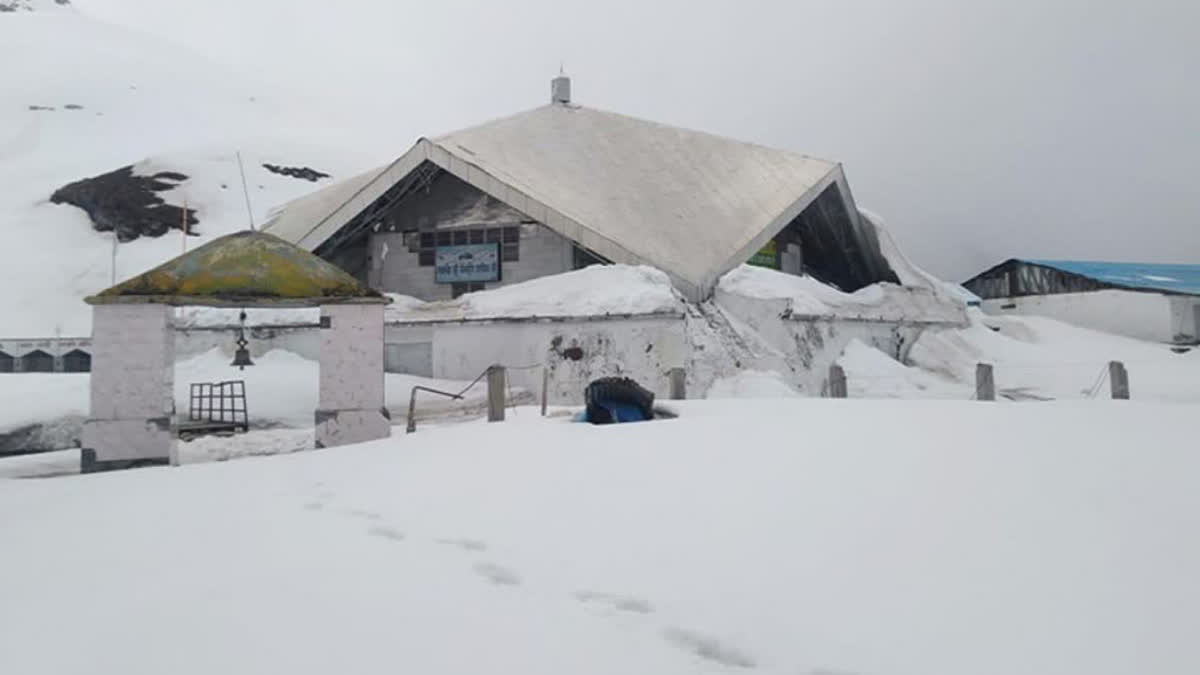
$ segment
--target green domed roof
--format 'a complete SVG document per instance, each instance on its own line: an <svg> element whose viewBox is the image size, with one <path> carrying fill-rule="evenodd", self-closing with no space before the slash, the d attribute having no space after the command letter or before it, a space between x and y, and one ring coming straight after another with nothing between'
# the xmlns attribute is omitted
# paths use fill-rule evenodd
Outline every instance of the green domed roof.
<svg viewBox="0 0 1200 675"><path fill-rule="evenodd" d="M155 303L173 305L226 306L308 306L343 303L372 303L387 304L389 300L334 265L274 235L257 231L244 231L218 238L151 270L86 299L89 304L134 303Z"/></svg>

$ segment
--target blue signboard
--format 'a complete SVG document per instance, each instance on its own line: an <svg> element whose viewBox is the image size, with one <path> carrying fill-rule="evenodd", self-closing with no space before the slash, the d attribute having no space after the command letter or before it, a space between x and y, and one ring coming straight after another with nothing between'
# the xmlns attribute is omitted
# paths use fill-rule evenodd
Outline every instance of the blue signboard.
<svg viewBox="0 0 1200 675"><path fill-rule="evenodd" d="M437 247L435 255L435 282L441 283L479 282L498 281L500 277L499 243L486 243Z"/></svg>

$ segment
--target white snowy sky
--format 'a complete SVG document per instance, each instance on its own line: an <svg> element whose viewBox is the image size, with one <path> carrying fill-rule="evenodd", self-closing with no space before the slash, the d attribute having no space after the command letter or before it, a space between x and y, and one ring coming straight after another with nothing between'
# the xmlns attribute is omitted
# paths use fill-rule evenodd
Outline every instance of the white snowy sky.
<svg viewBox="0 0 1200 675"><path fill-rule="evenodd" d="M1011 0L1000 2L949 0L738 1L658 0L542 0L403 2L388 0L74 0L86 13L153 32L285 89L301 91L311 107L328 109L383 161L402 152L420 135L432 136L547 102L548 80L565 62L577 102L842 161L860 203L886 216L910 256L936 273L958 280L1008 256L1200 262L1200 204L1192 183L1200 173L1199 3L1194 0Z"/></svg>

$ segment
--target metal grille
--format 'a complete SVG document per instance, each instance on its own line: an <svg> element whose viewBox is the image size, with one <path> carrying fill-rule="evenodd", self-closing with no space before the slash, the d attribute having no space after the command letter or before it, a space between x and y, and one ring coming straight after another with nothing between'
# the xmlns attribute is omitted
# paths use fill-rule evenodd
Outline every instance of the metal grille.
<svg viewBox="0 0 1200 675"><path fill-rule="evenodd" d="M196 423L226 424L244 431L248 431L248 418L244 380L211 383L194 383L190 385L189 422Z"/></svg>

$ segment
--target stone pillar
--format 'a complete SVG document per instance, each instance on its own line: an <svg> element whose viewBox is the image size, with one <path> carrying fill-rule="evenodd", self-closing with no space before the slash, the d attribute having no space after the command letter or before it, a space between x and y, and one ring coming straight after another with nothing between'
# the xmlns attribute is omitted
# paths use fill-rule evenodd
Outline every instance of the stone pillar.
<svg viewBox="0 0 1200 675"><path fill-rule="evenodd" d="M390 437L391 424L385 401L384 370L384 304L346 304L321 306L321 317L319 406L315 413L315 443L317 447L332 447Z"/></svg>
<svg viewBox="0 0 1200 675"><path fill-rule="evenodd" d="M92 371L90 377L90 415L82 430L81 471L85 473L100 471L169 464L174 456L176 443L173 396L174 374L174 340L169 306L154 304L102 304L93 307Z"/></svg>

